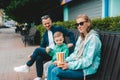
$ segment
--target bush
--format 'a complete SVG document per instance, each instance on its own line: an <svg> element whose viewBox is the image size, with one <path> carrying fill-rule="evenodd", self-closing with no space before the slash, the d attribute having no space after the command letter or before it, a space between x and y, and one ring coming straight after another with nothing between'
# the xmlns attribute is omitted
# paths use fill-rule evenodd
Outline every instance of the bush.
<svg viewBox="0 0 120 80"><path fill-rule="evenodd" d="M102 18L104 19L100 18L92 19L92 27L95 29L97 29L105 31L115 31L119 32L120 30L120 16L116 16L118 17L112 17ZM71 20L73 21L68 21L60 22L62 21L54 22L53 25L57 25L62 26L69 29L75 29L76 28L75 24L75 20ZM41 32L41 35L43 35L43 34L45 30L45 29L41 24L35 27Z"/></svg>
<svg viewBox="0 0 120 80"><path fill-rule="evenodd" d="M41 23L40 25L35 26L40 32L42 37L43 33L44 35L45 29Z"/></svg>
<svg viewBox="0 0 120 80"><path fill-rule="evenodd" d="M53 25L57 25L62 26L69 29L74 29L75 27L74 23L75 25L75 20L71 20L73 21L66 21L62 22L58 21L59 22L54 22Z"/></svg>
<svg viewBox="0 0 120 80"><path fill-rule="evenodd" d="M94 19L92 20L93 28L98 29L105 31L120 31L120 16L116 16L118 17L109 17L102 19L103 18Z"/></svg>

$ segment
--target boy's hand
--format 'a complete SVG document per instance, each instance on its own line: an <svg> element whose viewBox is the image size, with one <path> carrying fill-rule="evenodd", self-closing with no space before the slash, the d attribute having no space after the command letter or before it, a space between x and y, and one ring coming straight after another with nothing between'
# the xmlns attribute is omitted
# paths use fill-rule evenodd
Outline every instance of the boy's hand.
<svg viewBox="0 0 120 80"><path fill-rule="evenodd" d="M56 61L52 62L56 65L58 64L58 61Z"/></svg>

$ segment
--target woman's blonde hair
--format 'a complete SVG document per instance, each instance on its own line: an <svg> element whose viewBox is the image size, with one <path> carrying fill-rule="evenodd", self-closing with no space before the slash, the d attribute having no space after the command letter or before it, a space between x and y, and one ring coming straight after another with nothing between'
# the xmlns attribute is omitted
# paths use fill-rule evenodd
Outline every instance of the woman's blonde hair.
<svg viewBox="0 0 120 80"><path fill-rule="evenodd" d="M92 26L90 18L85 14L81 14L77 16L76 19L82 18L86 20L86 22L89 22L90 24L88 27L87 31L88 33L91 29L91 24ZM85 37L83 33L80 33L80 34L83 40Z"/></svg>

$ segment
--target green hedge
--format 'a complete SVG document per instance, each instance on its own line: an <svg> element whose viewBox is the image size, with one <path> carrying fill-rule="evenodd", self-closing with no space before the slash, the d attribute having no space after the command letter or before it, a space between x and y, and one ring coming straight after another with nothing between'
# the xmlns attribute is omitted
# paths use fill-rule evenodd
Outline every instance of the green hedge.
<svg viewBox="0 0 120 80"><path fill-rule="evenodd" d="M98 29L105 31L115 31L119 32L120 30L120 16L116 16L118 17L108 17L103 19L99 18L100 19L94 19L92 20L93 28Z"/></svg>
<svg viewBox="0 0 120 80"><path fill-rule="evenodd" d="M92 19L92 27L95 29L97 29L105 31L115 31L120 32L120 16L116 16L118 17L108 17L103 19L101 18ZM63 26L69 29L74 29L77 27L73 24L75 24L75 20L71 20L73 21L68 21L60 22L62 21L54 22L53 25L56 25ZM45 30L45 29L41 24L37 26L36 27L41 33L42 36L43 34Z"/></svg>

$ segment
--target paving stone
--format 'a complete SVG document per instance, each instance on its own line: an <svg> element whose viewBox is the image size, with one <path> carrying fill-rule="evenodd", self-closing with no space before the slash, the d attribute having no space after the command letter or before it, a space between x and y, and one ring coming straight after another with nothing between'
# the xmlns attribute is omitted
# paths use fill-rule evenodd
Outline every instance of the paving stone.
<svg viewBox="0 0 120 80"><path fill-rule="evenodd" d="M13 69L15 66L19 66L25 64L25 63L27 60L27 55L28 55L33 52L36 47L39 47L37 46L27 46L25 47L22 41L22 36L20 34L16 33L15 32L14 28L1 28L0 31L0 60L1 58L0 63L0 80L32 80L36 77L35 66L35 65L32 66L30 72L26 73L18 73L13 71Z"/></svg>

